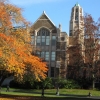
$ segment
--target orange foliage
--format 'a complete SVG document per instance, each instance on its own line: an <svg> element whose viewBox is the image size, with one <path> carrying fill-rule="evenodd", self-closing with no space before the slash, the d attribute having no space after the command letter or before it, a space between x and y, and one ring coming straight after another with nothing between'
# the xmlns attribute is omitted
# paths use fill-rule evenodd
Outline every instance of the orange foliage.
<svg viewBox="0 0 100 100"><path fill-rule="evenodd" d="M30 35L27 31L27 28L12 28L13 26L12 21L12 17L14 17L15 22L18 23L23 22L23 23L26 27L28 23L22 16L21 13L21 9L14 6L10 4L5 3L5 1L0 1L0 25L1 23L0 32L0 62L2 62L2 69L0 65L0 67L3 71L5 70L10 73L11 73L20 81L22 81L24 76L28 73L32 73L31 74L30 78L31 77L37 80L45 79L46 77L47 67L46 63L41 60L41 59L36 56L31 55L32 49L31 45L29 44L30 42ZM12 13L16 15L15 16L11 16L11 12L14 12ZM31 70L28 70L29 69Z"/></svg>

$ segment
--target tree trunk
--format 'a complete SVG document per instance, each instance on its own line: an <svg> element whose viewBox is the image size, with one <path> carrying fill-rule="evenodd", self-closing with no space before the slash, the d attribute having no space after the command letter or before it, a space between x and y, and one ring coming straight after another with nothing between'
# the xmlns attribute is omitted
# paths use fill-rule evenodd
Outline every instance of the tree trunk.
<svg viewBox="0 0 100 100"><path fill-rule="evenodd" d="M92 88L94 91L95 87L95 77L93 73L92 77L93 79L92 84Z"/></svg>

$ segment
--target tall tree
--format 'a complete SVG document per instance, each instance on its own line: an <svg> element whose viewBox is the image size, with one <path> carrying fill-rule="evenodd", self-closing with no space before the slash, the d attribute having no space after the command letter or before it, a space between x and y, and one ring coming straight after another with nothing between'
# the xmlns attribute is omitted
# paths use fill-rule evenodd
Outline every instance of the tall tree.
<svg viewBox="0 0 100 100"><path fill-rule="evenodd" d="M85 78L89 78L93 80L92 83L93 90L95 87L95 82L97 78L100 78L100 66L99 62L100 58L99 60L100 56L100 18L96 23L93 19L91 15L87 14L85 14L84 19L84 24L82 23L84 31L84 33L82 36L81 32L82 32L81 30L83 29L77 29L77 31L76 31L78 35L77 36L77 37L73 39L76 39L77 43L71 47L68 47L68 50L75 51L73 55L71 54L70 58L71 57L76 58L73 60L74 62L72 66L75 66L72 68L75 69L75 70L74 69L74 73L75 71L76 69L76 72L76 75L78 71L78 77L81 76ZM76 68L77 69L73 68L76 66Z"/></svg>
<svg viewBox="0 0 100 100"><path fill-rule="evenodd" d="M100 61L99 63L100 57L100 52L99 54L100 50L100 20L99 20L96 22L94 21L91 15L86 14L84 20L85 24L84 25L84 32L85 30L84 34L85 32L84 36L85 40L84 38L84 45L85 51L84 49L85 55L84 59L85 58L84 60L86 65L86 67L85 67L87 74L86 72L86 76L90 77L90 79L91 77L93 81L92 84L93 89L95 88L95 84L96 78L100 78L100 71L99 73L100 69L100 64L99 66Z"/></svg>
<svg viewBox="0 0 100 100"><path fill-rule="evenodd" d="M29 24L24 18L21 13L22 13L22 9L17 7L16 6L9 3L5 0L0 0L0 74L1 78L0 85L1 85L4 79L10 75L13 75L17 81L22 81L28 79L29 81L33 79L34 80L38 80L45 79L46 77L47 69L48 71L46 62L42 62L44 61L38 57L34 55L31 55L31 53L33 49L31 46L30 41L31 41L30 34L28 30L28 26ZM19 27L14 27L15 25L19 25ZM32 78L27 78L24 76L30 77Z"/></svg>

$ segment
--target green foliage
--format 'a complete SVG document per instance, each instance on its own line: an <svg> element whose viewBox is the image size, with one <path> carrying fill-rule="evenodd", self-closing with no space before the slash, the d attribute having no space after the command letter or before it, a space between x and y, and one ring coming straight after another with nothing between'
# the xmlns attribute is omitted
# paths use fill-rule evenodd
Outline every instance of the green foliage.
<svg viewBox="0 0 100 100"><path fill-rule="evenodd" d="M40 81L35 81L33 87L35 89L42 89L44 87L46 89L50 89L54 88L53 84L52 83L52 79L48 77L44 80Z"/></svg>
<svg viewBox="0 0 100 100"><path fill-rule="evenodd" d="M55 84L56 88L57 86L61 88L72 89L76 89L80 88L80 87L77 82L73 80L69 80L58 78L53 80L55 81Z"/></svg>
<svg viewBox="0 0 100 100"><path fill-rule="evenodd" d="M66 84L64 83L65 84L65 88L68 89L76 89L80 88L80 87L76 81L72 80L66 80Z"/></svg>
<svg viewBox="0 0 100 100"><path fill-rule="evenodd" d="M52 79L48 77L46 79L42 81L42 85L43 87L48 89L53 88L52 81Z"/></svg>
<svg viewBox="0 0 100 100"><path fill-rule="evenodd" d="M91 81L90 80L86 80L79 78L81 79L76 80L66 79L68 80L60 78L54 78L56 79L47 77L45 80L41 81L34 81L31 83L27 81L28 82L21 83L17 83L13 81L11 82L10 86L15 88L18 87L16 88L30 89L42 89L44 87L46 89L53 89L59 87L61 90L61 88L72 89L80 89L81 88L88 89L88 87L92 85L90 83ZM87 83L89 84L86 84Z"/></svg>

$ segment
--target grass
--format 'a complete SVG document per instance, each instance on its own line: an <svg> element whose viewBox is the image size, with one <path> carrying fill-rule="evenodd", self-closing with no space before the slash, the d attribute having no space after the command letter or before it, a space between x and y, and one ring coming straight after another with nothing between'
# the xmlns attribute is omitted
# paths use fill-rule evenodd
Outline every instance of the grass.
<svg viewBox="0 0 100 100"><path fill-rule="evenodd" d="M45 89L44 93L46 93L44 95L46 99L42 98L44 99L35 99L38 100L47 100L45 99L52 100L59 100L57 99L66 100L64 99L71 100L88 100L86 99L90 100L88 99L92 100L91 99L93 100L96 100L96 99L98 96L100 96L100 91L96 90L90 90L76 89L59 89L59 91L60 95L58 97L56 94L56 89ZM27 90L21 89L15 89L11 88L9 92L8 91L7 93L5 88L2 88L2 90L1 94L6 95L10 95L15 96L13 95L20 96L28 97L31 96L37 98L41 98L41 91L43 90L37 90L31 89ZM92 97L92 98L91 98L87 97L87 96L90 91L92 95ZM95 99L94 99L93 98L94 97L96 97ZM100 98L98 99L100 100Z"/></svg>
<svg viewBox="0 0 100 100"><path fill-rule="evenodd" d="M89 92L91 92L93 96L100 96L100 91L96 90L90 90L76 89L59 89L60 96L74 95L77 95L75 96L80 95L78 96L84 95L82 96L87 96ZM33 96L41 96L41 90L30 89L24 90L26 89L15 89L11 88L9 92L6 92L6 88L2 88L2 92L0 93L5 94L19 95ZM45 95L50 96L54 96L55 98L56 94L55 96L56 90L57 89L45 89L44 93L45 91Z"/></svg>

